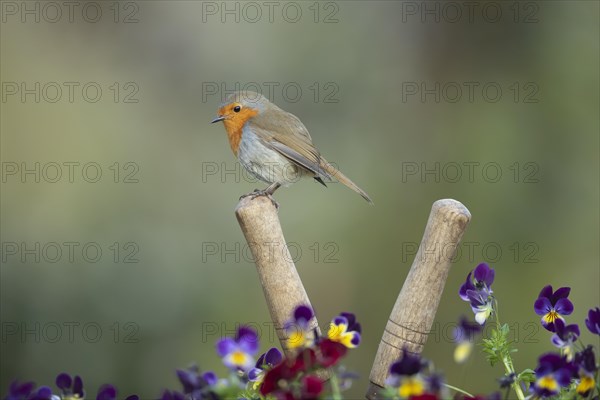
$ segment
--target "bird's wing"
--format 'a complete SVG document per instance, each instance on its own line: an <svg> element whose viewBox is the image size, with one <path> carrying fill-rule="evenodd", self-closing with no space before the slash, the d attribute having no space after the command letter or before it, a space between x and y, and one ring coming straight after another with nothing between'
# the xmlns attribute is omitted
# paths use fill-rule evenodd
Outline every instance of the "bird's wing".
<svg viewBox="0 0 600 400"><path fill-rule="evenodd" d="M321 167L322 163L322 159L319 152L314 146L307 129L297 117L280 109L275 110L267 110L247 122L251 125L252 131L261 139L266 146L278 152L286 158L312 172L317 175L331 180L331 176L326 170Z"/></svg>
<svg viewBox="0 0 600 400"><path fill-rule="evenodd" d="M280 109L276 108L262 112L248 121L253 131L267 147L278 152L294 163L314 173L316 178L335 179L358 193L370 203L373 203L368 194L359 187L334 166L325 160L314 146L306 128L298 118Z"/></svg>
<svg viewBox="0 0 600 400"><path fill-rule="evenodd" d="M252 118L251 122L260 127L276 133L280 131L288 133L294 132L302 138L300 139L311 143L312 139L308 131L299 118L292 114L285 111L274 105L271 105L271 107Z"/></svg>

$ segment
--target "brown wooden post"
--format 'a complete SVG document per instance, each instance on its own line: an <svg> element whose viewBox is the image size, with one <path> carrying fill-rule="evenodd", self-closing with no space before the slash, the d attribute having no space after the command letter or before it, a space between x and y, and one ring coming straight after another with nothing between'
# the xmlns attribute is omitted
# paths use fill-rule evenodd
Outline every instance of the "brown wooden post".
<svg viewBox="0 0 600 400"><path fill-rule="evenodd" d="M471 218L470 213L466 207L455 199L437 200L433 205L420 246L407 277L395 303L380 342L370 375L370 385L366 394L367 399L377 399L381 397L379 394L385 383L391 364L400 358L403 348L412 353L421 354L434 320L455 251Z"/></svg>
<svg viewBox="0 0 600 400"><path fill-rule="evenodd" d="M310 306L310 301L293 262L285 241L275 206L272 204L271 200L262 195L253 199L249 197L242 198L236 208L235 213L243 233L250 248L254 258L261 285L263 289L269 311L283 350L287 355L291 353L286 342L287 337L283 328L285 323L291 318L294 308L301 304ZM309 325L318 331L318 322L314 317Z"/></svg>

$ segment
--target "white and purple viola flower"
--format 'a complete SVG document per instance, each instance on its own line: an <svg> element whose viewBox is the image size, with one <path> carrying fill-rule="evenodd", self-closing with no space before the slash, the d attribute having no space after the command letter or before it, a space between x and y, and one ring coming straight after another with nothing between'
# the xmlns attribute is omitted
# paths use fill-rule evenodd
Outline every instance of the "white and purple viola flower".
<svg viewBox="0 0 600 400"><path fill-rule="evenodd" d="M552 285L546 285L541 291L534 304L535 313L541 316L541 322L545 329L552 332L556 332L555 325L555 321L558 319L564 320L563 316L572 314L574 308L572 303L568 298L570 291L570 287L562 287L553 292Z"/></svg>
<svg viewBox="0 0 600 400"><path fill-rule="evenodd" d="M223 338L217 342L217 352L222 358L224 365L233 370L240 370L245 372L251 369L254 365L254 357L259 349L259 339L256 331L251 328L242 325L238 330L235 338Z"/></svg>
<svg viewBox="0 0 600 400"><path fill-rule="evenodd" d="M314 336L309 322L314 318L314 313L311 307L305 305L301 305L295 308L292 319L287 322L284 327L287 337L287 346L292 349L310 347L314 342Z"/></svg>
<svg viewBox="0 0 600 400"><path fill-rule="evenodd" d="M481 263L472 271L468 275L464 284L460 287L459 294L462 300L469 302L474 313L476 321L483 326L493 311L493 299L491 286L495 277L495 271L485 263Z"/></svg>
<svg viewBox="0 0 600 400"><path fill-rule="evenodd" d="M574 351L573 346L577 340L580 335L580 330L578 325L574 324L566 325L562 319L555 319L554 324L555 332L550 341L557 347L563 351L569 361L573 358Z"/></svg>
<svg viewBox="0 0 600 400"><path fill-rule="evenodd" d="M456 344L454 355L454 359L456 363L462 363L467 360L472 352L473 346L474 348L475 335L482 331L481 325L469 321L463 316L462 316L457 327L454 330L454 335L453 339Z"/></svg>

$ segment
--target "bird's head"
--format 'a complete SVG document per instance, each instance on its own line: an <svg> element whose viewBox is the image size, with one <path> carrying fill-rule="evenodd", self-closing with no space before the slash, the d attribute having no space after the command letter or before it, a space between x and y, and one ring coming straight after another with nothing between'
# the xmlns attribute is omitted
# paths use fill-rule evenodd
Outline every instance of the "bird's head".
<svg viewBox="0 0 600 400"><path fill-rule="evenodd" d="M241 127L251 118L266 110L271 104L268 99L259 93L248 91L238 91L228 96L218 109L218 116L210 122L213 123L223 121L227 130L236 130Z"/></svg>

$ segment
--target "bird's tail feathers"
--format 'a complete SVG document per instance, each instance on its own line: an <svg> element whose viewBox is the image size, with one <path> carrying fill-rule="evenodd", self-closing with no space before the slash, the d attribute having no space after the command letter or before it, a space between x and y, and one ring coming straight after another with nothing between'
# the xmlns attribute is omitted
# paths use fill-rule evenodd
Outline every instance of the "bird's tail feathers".
<svg viewBox="0 0 600 400"><path fill-rule="evenodd" d="M372 205L374 204L368 194L347 177L340 171L327 161L321 157L320 162L320 168L327 172L330 176L334 178L349 188L361 195L368 203Z"/></svg>

